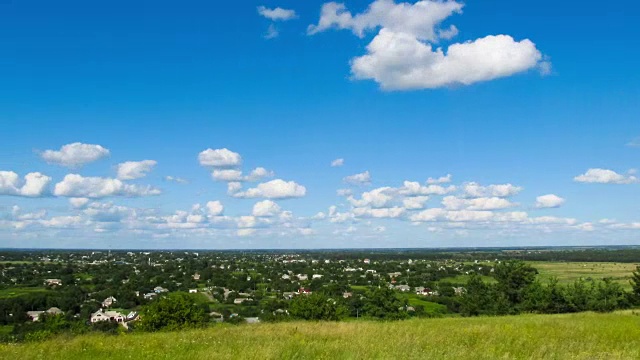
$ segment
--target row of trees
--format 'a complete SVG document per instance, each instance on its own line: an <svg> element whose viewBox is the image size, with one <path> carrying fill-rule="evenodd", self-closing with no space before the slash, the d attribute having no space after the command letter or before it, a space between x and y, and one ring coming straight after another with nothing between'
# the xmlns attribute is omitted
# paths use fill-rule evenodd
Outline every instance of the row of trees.
<svg viewBox="0 0 640 360"><path fill-rule="evenodd" d="M520 261L512 261L499 264L495 268L495 274L496 284L488 284L484 282L477 276L472 276L467 283L465 295L461 298L459 312L465 316L518 314L523 312L546 313L564 313L586 311L594 311L605 312L628 308L635 304L640 304L640 267L634 272L632 280L633 292L626 292L619 284L607 279L598 282L579 280L567 285L561 285L555 278L544 284L536 279L537 270Z"/></svg>

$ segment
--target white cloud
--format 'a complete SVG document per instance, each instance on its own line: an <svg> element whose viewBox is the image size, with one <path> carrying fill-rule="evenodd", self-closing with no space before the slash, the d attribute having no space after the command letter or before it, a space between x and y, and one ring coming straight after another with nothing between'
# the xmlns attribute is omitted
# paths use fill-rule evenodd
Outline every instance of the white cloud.
<svg viewBox="0 0 640 360"><path fill-rule="evenodd" d="M430 44L422 42L411 35L404 33L395 33L383 28L367 47L368 54L352 59L351 68L354 79L372 79L379 83L382 88L388 90L404 90L434 88L458 85L469 85L477 82L486 81L508 76L538 67L543 57L533 42L527 39L518 42L508 35L490 35L471 42L451 44L445 52L439 48L434 51Z"/></svg>
<svg viewBox="0 0 640 360"><path fill-rule="evenodd" d="M221 167L232 167L239 166L242 162L242 157L237 153L230 150L226 148L218 149L213 149L209 148L199 153L198 157L200 165L204 166Z"/></svg>
<svg viewBox="0 0 640 360"><path fill-rule="evenodd" d="M246 229L241 229L237 230L237 235L241 237L244 237L253 235L256 231L255 229L249 228L244 228Z"/></svg>
<svg viewBox="0 0 640 360"><path fill-rule="evenodd" d="M361 217L384 218L397 218L401 216L405 213L405 209L400 207L384 208L357 207L356 207L352 210L354 217Z"/></svg>
<svg viewBox="0 0 640 360"><path fill-rule="evenodd" d="M233 169L215 169L212 173L212 178L217 181L234 182L243 181L242 171Z"/></svg>
<svg viewBox="0 0 640 360"><path fill-rule="evenodd" d="M165 176L164 178L166 181L173 182L181 184L187 184L188 182L187 180L179 177L169 176Z"/></svg>
<svg viewBox="0 0 640 360"><path fill-rule="evenodd" d="M308 33L313 34L330 29L350 29L356 36L363 37L366 30L374 30L380 28L379 32L367 46L367 54L351 59L351 71L354 79L372 79L379 83L381 88L389 90L400 90L434 88L457 85L467 85L478 82L492 80L537 68L543 73L550 73L550 63L544 60L542 55L533 42L528 39L516 41L509 35L491 35L471 41L452 44L445 51L441 48L434 49L432 45L442 39L449 39L457 35L458 29L452 25L445 29L438 28L441 22L456 13L461 13L462 4L455 1L422 0L413 4L405 3L396 4L393 0L376 0L361 14L352 15L343 4L331 2L323 5L318 24L309 26Z"/></svg>
<svg viewBox="0 0 640 360"><path fill-rule="evenodd" d="M433 178L429 177L427 181L427 184L439 184L450 183L452 180L452 175L450 174L448 174L445 176L437 178Z"/></svg>
<svg viewBox="0 0 640 360"><path fill-rule="evenodd" d="M240 216L237 220L237 224L238 228L253 228L257 226L258 222L256 217L254 216Z"/></svg>
<svg viewBox="0 0 640 360"><path fill-rule="evenodd" d="M88 163L93 162L110 155L110 151L102 146L93 144L85 144L78 142L62 146L59 150L47 150L41 153L41 156L46 162L73 168L82 166Z"/></svg>
<svg viewBox="0 0 640 360"><path fill-rule="evenodd" d="M24 176L24 180L20 179L18 174L12 171L0 171L0 195L7 195L31 197L39 197L46 194L48 186L51 181L51 177L45 175L38 172L29 173Z"/></svg>
<svg viewBox="0 0 640 360"><path fill-rule="evenodd" d="M441 208L431 208L415 213L410 216L410 220L416 222L423 222L436 221L446 215L447 211Z"/></svg>
<svg viewBox="0 0 640 360"><path fill-rule="evenodd" d="M347 197L352 195L353 193L354 192L350 189L338 189L336 192L336 193L338 196L342 196Z"/></svg>
<svg viewBox="0 0 640 360"><path fill-rule="evenodd" d="M229 183L229 194L234 197L241 198L257 198L259 197L271 199L281 199L302 197L306 195L306 189L304 186L300 185L293 181L285 181L280 179L276 179L264 183L258 184L257 187L248 189L242 193L241 189L237 185L233 185L233 189L231 184L239 184L237 183Z"/></svg>
<svg viewBox="0 0 640 360"><path fill-rule="evenodd" d="M254 169L250 172L250 173L245 179L246 181L255 182L253 181L258 181L264 178L272 177L276 174L272 171L268 170L263 167L258 167Z"/></svg>
<svg viewBox="0 0 640 360"><path fill-rule="evenodd" d="M117 169L117 178L121 180L131 180L141 178L146 176L155 166L157 162L153 160L145 160L141 161L130 161L118 164Z"/></svg>
<svg viewBox="0 0 640 360"><path fill-rule="evenodd" d="M417 196L415 197L408 197L403 199L403 205L405 209L410 210L419 210L424 208L426 202L431 198L428 196Z"/></svg>
<svg viewBox="0 0 640 360"><path fill-rule="evenodd" d="M334 160L331 162L331 167L340 167L344 165L344 160L343 158L339 158Z"/></svg>
<svg viewBox="0 0 640 360"><path fill-rule="evenodd" d="M271 9L264 6L257 6L257 10L260 15L273 21L285 21L297 18L295 10L285 9L278 7Z"/></svg>
<svg viewBox="0 0 640 360"><path fill-rule="evenodd" d="M69 198L69 202L72 207L78 209L83 208L89 203L90 199L81 197L79 198Z"/></svg>
<svg viewBox="0 0 640 360"><path fill-rule="evenodd" d="M206 205L208 215L210 216L214 216L214 217L223 215L224 207L220 201L208 201Z"/></svg>
<svg viewBox="0 0 640 360"><path fill-rule="evenodd" d="M464 209L469 210L494 210L503 209L515 206L517 205L503 198L495 197L484 197L469 199L463 199L452 196L443 197L442 203L446 210L460 210Z"/></svg>
<svg viewBox="0 0 640 360"><path fill-rule="evenodd" d="M456 187L452 185L447 187L444 187L440 185L433 185L422 186L419 182L403 181L403 186L398 189L400 195L410 196L431 195L444 195L455 191Z"/></svg>
<svg viewBox="0 0 640 360"><path fill-rule="evenodd" d="M535 207L540 208L556 208L561 206L565 203L565 199L554 194L549 194L545 195L539 196L536 199Z"/></svg>
<svg viewBox="0 0 640 360"><path fill-rule="evenodd" d="M371 181L371 177L369 171L365 171L365 172L352 175L346 177L342 180L346 183L354 185L365 185L370 183Z"/></svg>
<svg viewBox="0 0 640 360"><path fill-rule="evenodd" d="M270 200L265 200L256 203L253 207L252 215L258 217L272 217L277 215L282 211L278 204Z"/></svg>
<svg viewBox="0 0 640 360"><path fill-rule="evenodd" d="M267 177L274 177L274 172L266 169L262 167L259 167L252 170L248 176L243 176L242 171L234 169L215 169L212 173L212 178L217 181L234 182L245 182L243 181L255 182Z"/></svg>
<svg viewBox="0 0 640 360"><path fill-rule="evenodd" d="M475 182L471 182L463 185L463 190L466 196L473 197L509 197L518 194L522 189L521 187L515 186L511 184L505 184L482 186Z"/></svg>
<svg viewBox="0 0 640 360"><path fill-rule="evenodd" d="M574 178L576 182L588 183L627 184L635 183L639 182L638 178L632 175L625 175L619 174L614 171L606 169L596 168L592 168L587 170L587 172Z"/></svg>
<svg viewBox="0 0 640 360"><path fill-rule="evenodd" d="M393 191L393 189L389 187L382 187L366 192L362 193L361 198L359 200L349 196L348 201L355 207L369 207L380 208L385 207L393 200L393 196L389 193Z"/></svg>
<svg viewBox="0 0 640 360"><path fill-rule="evenodd" d="M275 25L274 24L270 24L266 32L263 36L266 39L273 39L279 36L279 32Z"/></svg>
<svg viewBox="0 0 640 360"><path fill-rule="evenodd" d="M76 174L67 174L62 181L56 184L54 188L54 195L68 197L77 197L98 198L112 196L121 196L134 197L155 195L159 195L161 191L150 186L139 186L124 183L117 179L94 177L86 177Z"/></svg>
<svg viewBox="0 0 640 360"><path fill-rule="evenodd" d="M438 24L455 13L460 13L463 5L454 1L419 1L414 4L404 3L397 4L390 0L377 0L373 1L365 12L353 15L346 9L345 5L333 2L323 4L319 21L317 25L308 26L308 33L313 34L333 28L350 30L359 37L363 37L365 31L382 27L395 32L407 33L424 40L437 40L435 28Z"/></svg>

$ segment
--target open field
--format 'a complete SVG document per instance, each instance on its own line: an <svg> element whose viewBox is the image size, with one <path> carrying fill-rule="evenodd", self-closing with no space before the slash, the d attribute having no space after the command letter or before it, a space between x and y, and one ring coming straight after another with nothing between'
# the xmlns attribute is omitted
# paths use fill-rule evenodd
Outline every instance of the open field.
<svg viewBox="0 0 640 360"><path fill-rule="evenodd" d="M528 262L539 271L539 280L546 281L552 277L556 277L560 283L569 283L581 278L585 279L590 278L599 280L606 277L610 277L616 282L620 283L626 290L630 289L629 279L632 273L636 268L637 264L629 263L591 262L547 262Z"/></svg>
<svg viewBox="0 0 640 360"><path fill-rule="evenodd" d="M0 298L6 298L15 297L27 294L31 294L41 292L47 292L47 289L42 287L12 287L14 288L0 289Z"/></svg>
<svg viewBox="0 0 640 360"><path fill-rule="evenodd" d="M609 359L640 359L640 316L626 311L610 314L587 313L556 315L525 315L508 317L420 319L396 322L355 321L336 323L297 322L235 326L223 325L207 329L168 333L133 334L114 337L97 334L68 338L58 338L43 342L14 345L0 345L0 359L101 359L124 358L185 359L385 359L395 358L416 359Z"/></svg>

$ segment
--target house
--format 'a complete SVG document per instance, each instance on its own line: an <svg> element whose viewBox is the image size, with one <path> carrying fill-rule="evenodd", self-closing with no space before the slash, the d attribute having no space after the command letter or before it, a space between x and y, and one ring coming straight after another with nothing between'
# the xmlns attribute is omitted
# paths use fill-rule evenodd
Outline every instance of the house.
<svg viewBox="0 0 640 360"><path fill-rule="evenodd" d="M62 284L62 280L58 279L47 279L44 281L45 285L50 286L61 286Z"/></svg>
<svg viewBox="0 0 640 360"><path fill-rule="evenodd" d="M125 316L119 312L113 311L104 311L101 309L91 315L90 320L91 324L102 321L113 321L119 323L123 323L125 320Z"/></svg>
<svg viewBox="0 0 640 360"><path fill-rule="evenodd" d="M290 276L287 274L283 274L281 278L284 280L286 280L290 279Z"/></svg>
<svg viewBox="0 0 640 360"><path fill-rule="evenodd" d="M250 301L253 299L249 298L238 298L234 299L234 304L241 304L246 301Z"/></svg>
<svg viewBox="0 0 640 360"><path fill-rule="evenodd" d="M462 296L466 291L467 290L463 287L453 287L454 291L454 294L457 296Z"/></svg>
<svg viewBox="0 0 640 360"><path fill-rule="evenodd" d="M209 314L213 319L216 322L222 322L223 320L223 315L221 313L215 312L210 312Z"/></svg>
<svg viewBox="0 0 640 360"><path fill-rule="evenodd" d="M249 317L245 318L245 320L247 323L252 324L259 323L260 321L258 317Z"/></svg>
<svg viewBox="0 0 640 360"><path fill-rule="evenodd" d="M284 292L283 295L284 298L287 299L292 299L294 295L294 293L292 292Z"/></svg>
<svg viewBox="0 0 640 360"><path fill-rule="evenodd" d="M403 274L400 272L391 272L393 273L388 273L388 276L392 278L401 276Z"/></svg>
<svg viewBox="0 0 640 360"><path fill-rule="evenodd" d="M126 316L125 321L134 321L139 319L139 315L138 312L134 311L132 311Z"/></svg>
<svg viewBox="0 0 640 360"><path fill-rule="evenodd" d="M319 274L313 274L312 277L312 279L319 279L323 277L323 275Z"/></svg>
<svg viewBox="0 0 640 360"><path fill-rule="evenodd" d="M102 303L102 306L106 308L111 306L115 303L117 302L116 298L112 296L107 297Z"/></svg>
<svg viewBox="0 0 640 360"><path fill-rule="evenodd" d="M35 322L39 320L40 315L44 313L44 311L27 311L27 316L34 322Z"/></svg>
<svg viewBox="0 0 640 360"><path fill-rule="evenodd" d="M197 293L197 289L189 289L189 291L187 292L192 293Z"/></svg>
<svg viewBox="0 0 640 360"><path fill-rule="evenodd" d="M298 294L303 294L307 295L312 293L309 289L301 288L298 290Z"/></svg>
<svg viewBox="0 0 640 360"><path fill-rule="evenodd" d="M161 293L168 292L169 290L160 286L158 286L153 289L155 293L159 294Z"/></svg>
<svg viewBox="0 0 640 360"><path fill-rule="evenodd" d="M193 280L198 281L200 280L200 275L199 273L195 273L192 277L193 277Z"/></svg>
<svg viewBox="0 0 640 360"><path fill-rule="evenodd" d="M396 289L403 292L407 292L411 290L411 287L407 285L398 285L394 287Z"/></svg>
<svg viewBox="0 0 640 360"><path fill-rule="evenodd" d="M52 315L59 315L65 313L62 310L56 307L50 307L46 312L47 314Z"/></svg>
<svg viewBox="0 0 640 360"><path fill-rule="evenodd" d="M298 274L295 276L299 279L297 280L303 281L308 280L308 276L305 274Z"/></svg>
<svg viewBox="0 0 640 360"><path fill-rule="evenodd" d="M157 295L157 293L145 293L147 294L143 294L145 295L143 296L145 300L149 300L154 299Z"/></svg>
<svg viewBox="0 0 640 360"><path fill-rule="evenodd" d="M354 295L350 292L344 292L343 294L343 298L346 298L344 299L352 297Z"/></svg>
<svg viewBox="0 0 640 360"><path fill-rule="evenodd" d="M364 258L363 263L368 264L370 264L370 259L365 259Z"/></svg>

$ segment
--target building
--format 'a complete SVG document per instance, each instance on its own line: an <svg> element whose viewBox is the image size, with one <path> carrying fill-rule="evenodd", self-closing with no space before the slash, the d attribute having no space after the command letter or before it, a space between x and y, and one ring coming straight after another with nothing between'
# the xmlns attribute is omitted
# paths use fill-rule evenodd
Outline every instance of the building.
<svg viewBox="0 0 640 360"><path fill-rule="evenodd" d="M115 303L117 302L116 298L112 296L107 297L102 303L102 306L106 308L111 306Z"/></svg>
<svg viewBox="0 0 640 360"><path fill-rule="evenodd" d="M199 273L195 273L193 276L193 280L198 281L200 280L200 275Z"/></svg>
<svg viewBox="0 0 640 360"><path fill-rule="evenodd" d="M44 281L45 285L50 286L61 286L62 284L62 280L58 279L47 279Z"/></svg>
<svg viewBox="0 0 640 360"><path fill-rule="evenodd" d="M197 293L197 289L189 289L189 293Z"/></svg>
<svg viewBox="0 0 640 360"><path fill-rule="evenodd" d="M234 304L241 304L246 301L250 301L253 299L249 298L238 298L234 299Z"/></svg>
<svg viewBox="0 0 640 360"><path fill-rule="evenodd" d="M91 315L90 320L91 324L102 321L111 321L119 323L124 323L126 317L122 314L118 312L114 311L104 311L101 309Z"/></svg>

